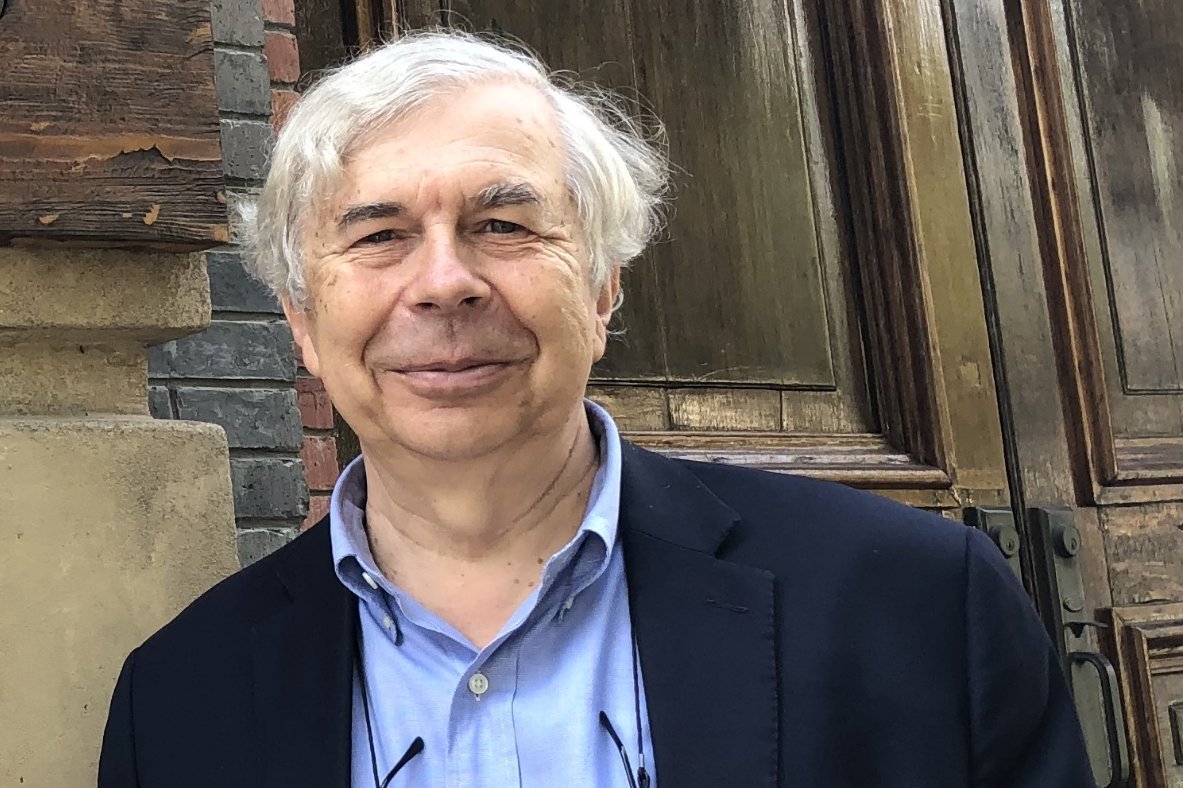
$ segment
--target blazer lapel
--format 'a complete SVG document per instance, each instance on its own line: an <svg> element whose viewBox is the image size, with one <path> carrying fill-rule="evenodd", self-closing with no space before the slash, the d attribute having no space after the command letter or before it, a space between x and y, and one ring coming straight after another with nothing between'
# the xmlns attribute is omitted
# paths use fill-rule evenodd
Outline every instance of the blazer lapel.
<svg viewBox="0 0 1183 788"><path fill-rule="evenodd" d="M261 741L260 761L264 788L289 788L295 784L345 788L350 785L353 667L355 635L354 599L335 577L327 536L327 524L321 525L324 550L314 551L320 561L281 570L281 578L292 597L291 604L257 625L252 634L252 654L254 659L256 720Z"/></svg>
<svg viewBox="0 0 1183 788"><path fill-rule="evenodd" d="M631 611L636 630L659 784L682 786L776 786L779 763L776 632L773 574L716 558L739 516L702 485L698 478L671 460L625 445L620 517Z"/></svg>

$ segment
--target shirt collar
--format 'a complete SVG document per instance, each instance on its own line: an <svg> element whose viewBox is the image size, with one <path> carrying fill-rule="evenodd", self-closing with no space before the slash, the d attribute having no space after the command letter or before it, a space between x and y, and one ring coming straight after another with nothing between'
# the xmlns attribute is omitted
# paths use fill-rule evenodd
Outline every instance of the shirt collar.
<svg viewBox="0 0 1183 788"><path fill-rule="evenodd" d="M330 500L329 523L334 568L341 583L362 599L372 599L379 583L385 584L371 552L365 528L366 477L363 456L359 456L347 465L334 486ZM594 479L587 508L578 532L569 544L568 548L583 542L586 534L594 534L602 540L605 549L602 564L606 566L616 544L618 532L621 477L621 449L619 432L612 418L600 405L585 399L584 403L592 431L599 443L600 463ZM602 566L597 568L596 576L603 570Z"/></svg>

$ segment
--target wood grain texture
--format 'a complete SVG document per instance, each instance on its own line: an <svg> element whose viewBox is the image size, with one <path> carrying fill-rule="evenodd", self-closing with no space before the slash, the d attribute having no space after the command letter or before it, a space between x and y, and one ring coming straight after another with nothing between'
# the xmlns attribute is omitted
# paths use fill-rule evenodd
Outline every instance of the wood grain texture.
<svg viewBox="0 0 1183 788"><path fill-rule="evenodd" d="M672 429L720 432L751 431L778 432L782 425L781 400L779 392L756 389L723 388L719 389L675 389L668 393Z"/></svg>
<svg viewBox="0 0 1183 788"><path fill-rule="evenodd" d="M98 0L83 5L66 0L12 0L0 26L0 44L5 70L0 92L0 244L20 239L98 243L171 245L196 249L227 240L217 101L214 89L210 8L205 0L171 0L166 5L150 0Z"/></svg>
<svg viewBox="0 0 1183 788"><path fill-rule="evenodd" d="M662 431L671 429L668 411L667 394L664 389L653 387L619 386L608 386L591 384L587 390L587 397L603 406L612 416L620 430L627 432L646 431Z"/></svg>
<svg viewBox="0 0 1183 788"><path fill-rule="evenodd" d="M1126 391L1183 394L1183 85L1177 77L1183 70L1183 4L1158 0L1117 6L1104 0L1076 0L1070 4L1068 34L1079 97L1088 168L1093 187L1091 204L1100 230L1101 256L1095 260L1106 286L1103 306L1113 314L1113 336Z"/></svg>
<svg viewBox="0 0 1183 788"><path fill-rule="evenodd" d="M1173 502L1134 506L1106 507L1100 510L1100 520L1105 541L1113 603L1117 605L1124 605L1183 600L1183 503Z"/></svg>
<svg viewBox="0 0 1183 788"><path fill-rule="evenodd" d="M352 27L353 12L347 15L341 0L295 0L296 29L301 71L307 76L343 62L349 54L351 45L356 43L356 30L346 31L347 20Z"/></svg>
<svg viewBox="0 0 1183 788"><path fill-rule="evenodd" d="M395 18L397 29L403 31L424 28L431 28L443 25L440 0L382 0L395 6Z"/></svg>
<svg viewBox="0 0 1183 788"><path fill-rule="evenodd" d="M833 348L825 299L811 173L806 151L802 86L796 63L810 54L798 50L786 4L765 0L740 3L687 3L680 0L653 0L633 6L637 58L645 73L641 86L669 130L671 156L680 169L676 177L677 215L670 229L671 242L654 247L651 257L656 272L668 346L667 373L672 379L709 383L737 382L821 387L835 385L832 355L850 350Z"/></svg>
<svg viewBox="0 0 1183 788"><path fill-rule="evenodd" d="M953 83L940 2L854 2L826 4L832 51L847 55L833 58L834 80L842 92L838 105L850 181L851 217L861 270L873 388L880 408L881 428L890 441L925 463L973 480L972 486L996 490L1006 487L995 385L985 321L975 236L965 189L961 136L953 93Z"/></svg>
<svg viewBox="0 0 1183 788"><path fill-rule="evenodd" d="M928 341L930 330L921 289L908 195L902 174L906 166L896 105L898 95L891 80L890 47L882 37L884 26L879 5L858 1L826 3L826 26L832 57L832 80L838 92L836 105L848 180L849 212L860 276L873 392L879 406L882 430L893 445L906 448L932 465L945 460L938 421L939 405L933 383L935 373Z"/></svg>
<svg viewBox="0 0 1183 788"><path fill-rule="evenodd" d="M1073 357L1068 340L1053 335L1049 300L1054 300L1058 280L1046 281L1042 261L1040 222L1036 217L1032 180L1028 168L1030 88L1010 49L1006 3L1001 0L951 0L949 19L962 122L965 127L967 176L984 285L984 298L997 355L995 359L1005 440L1012 447L1011 472L1020 483L1021 495L1036 502L1075 502L1077 495L1068 429L1058 395L1063 367L1072 367Z"/></svg>

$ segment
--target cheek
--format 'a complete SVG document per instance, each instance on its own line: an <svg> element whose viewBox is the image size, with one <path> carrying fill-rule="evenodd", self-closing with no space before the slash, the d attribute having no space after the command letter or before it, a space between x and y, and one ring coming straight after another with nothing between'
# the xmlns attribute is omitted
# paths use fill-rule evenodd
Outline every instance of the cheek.
<svg viewBox="0 0 1183 788"><path fill-rule="evenodd" d="M575 356L581 360L595 352L597 323L594 304L585 292L587 288L580 282L571 282L557 287L535 290L528 315L524 315L524 321L537 335L540 346L544 349L549 347L565 356Z"/></svg>
<svg viewBox="0 0 1183 788"><path fill-rule="evenodd" d="M327 277L318 290L315 306L317 318L316 337L323 364L333 367L350 366L364 361L363 356L366 347L373 338L381 333L392 308L387 297L387 291L370 271L360 274L343 270Z"/></svg>

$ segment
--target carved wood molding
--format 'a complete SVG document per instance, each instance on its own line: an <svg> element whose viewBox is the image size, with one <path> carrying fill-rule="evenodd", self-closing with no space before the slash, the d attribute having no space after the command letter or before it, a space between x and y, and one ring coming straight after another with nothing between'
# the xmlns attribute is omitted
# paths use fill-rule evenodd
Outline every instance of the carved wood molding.
<svg viewBox="0 0 1183 788"><path fill-rule="evenodd" d="M852 229L868 324L866 336L885 438L889 444L924 465L959 477L973 475L991 479L989 486L1005 487L997 400L986 329L980 279L948 53L944 39L931 33L945 25L940 1L854 0L822 4L832 46L830 54L849 188ZM981 385L965 385L970 369ZM983 417L979 424L966 417L971 412Z"/></svg>
<svg viewBox="0 0 1183 788"><path fill-rule="evenodd" d="M765 434L700 434L676 432L626 432L625 437L640 446L661 452L667 456L703 462L715 462L782 473L791 473L840 482L863 489L876 490L912 505L938 509L959 508L965 504L949 475L941 469L925 465L891 447L883 437L875 435L819 436L769 436Z"/></svg>
<svg viewBox="0 0 1183 788"><path fill-rule="evenodd" d="M892 443L937 466L947 467L946 441L942 431L929 321L921 280L919 242L914 232L915 210L908 184L907 153L902 149L903 131L891 69L892 48L885 33L880 3L857 1L824 4L832 47L830 58L847 172L853 240L858 256L874 390L885 420L884 432Z"/></svg>
<svg viewBox="0 0 1183 788"><path fill-rule="evenodd" d="M1128 727L1131 749L1131 764L1135 782L1141 788L1168 788L1179 783L1170 780L1183 774L1183 742L1176 722L1183 697L1160 697L1156 692L1155 681L1172 676L1183 676L1183 603L1113 608L1103 612L1102 617L1112 628L1107 646L1122 682L1122 698L1126 719L1138 722Z"/></svg>

